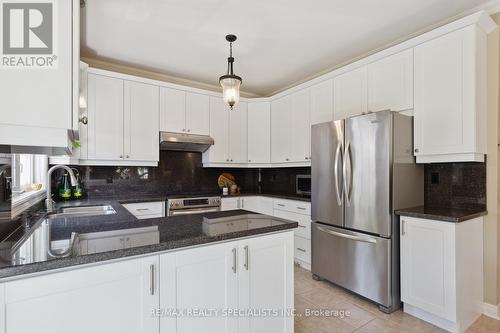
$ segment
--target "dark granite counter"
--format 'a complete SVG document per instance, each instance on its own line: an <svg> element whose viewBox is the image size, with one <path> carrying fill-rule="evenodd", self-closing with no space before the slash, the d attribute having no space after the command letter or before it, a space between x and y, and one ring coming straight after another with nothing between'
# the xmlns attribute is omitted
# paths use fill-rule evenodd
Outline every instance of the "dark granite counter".
<svg viewBox="0 0 500 333"><path fill-rule="evenodd" d="M487 211L483 208L473 209L447 208L437 207L421 206L398 210L395 213L401 216L415 217L418 218L429 219L457 223L465 221L476 218L482 216L487 215Z"/></svg>
<svg viewBox="0 0 500 333"><path fill-rule="evenodd" d="M96 262L163 251L274 232L296 228L298 223L241 210L138 220L120 204L125 203L164 200L160 197L143 197L139 199L125 198L118 200L89 199L80 201L59 204L58 208L69 206L82 206L110 204L117 213L100 216L72 217L47 219L40 215L31 215L31 218L25 218L23 224L19 228L0 244L0 279L9 277ZM48 255L46 238L49 234L54 254L68 249L72 234L78 236L72 248L72 254L68 257L54 259ZM94 238L106 241L106 251L100 251L90 245ZM66 244L60 250L54 243ZM38 242L38 246L31 246ZM38 252L34 252L35 247Z"/></svg>
<svg viewBox="0 0 500 333"><path fill-rule="evenodd" d="M302 201L306 202L310 202L311 198L309 197L297 195L285 194L279 194L253 193L241 193L239 194L232 194L224 196L220 196L223 198L234 197L256 196L260 196L273 198L284 199Z"/></svg>

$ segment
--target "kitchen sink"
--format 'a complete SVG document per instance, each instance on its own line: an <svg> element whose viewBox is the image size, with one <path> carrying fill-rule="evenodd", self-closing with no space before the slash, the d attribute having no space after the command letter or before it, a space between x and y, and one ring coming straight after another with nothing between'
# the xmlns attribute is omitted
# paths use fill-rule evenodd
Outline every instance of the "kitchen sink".
<svg viewBox="0 0 500 333"><path fill-rule="evenodd" d="M95 206L71 207L62 208L60 213L57 213L49 215L49 218L53 219L58 218L81 217L109 215L117 213L111 205L93 205Z"/></svg>

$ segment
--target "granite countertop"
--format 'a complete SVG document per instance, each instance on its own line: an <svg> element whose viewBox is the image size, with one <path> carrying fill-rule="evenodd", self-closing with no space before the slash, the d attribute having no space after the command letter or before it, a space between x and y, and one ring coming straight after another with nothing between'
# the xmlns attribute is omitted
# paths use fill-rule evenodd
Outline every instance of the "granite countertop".
<svg viewBox="0 0 500 333"><path fill-rule="evenodd" d="M0 279L55 269L90 263L169 250L279 231L296 228L298 223L274 217L241 210L145 219L139 220L121 205L125 203L129 203L160 200L165 197L143 197L139 199L125 198L117 200L90 199L60 204L56 207L97 205L110 204L117 214L97 216L62 218L53 218L50 223L36 214L31 219L25 219L22 226L7 239L0 243ZM53 259L48 258L45 250L40 253L32 253L34 247L20 245L27 244L41 236L49 228L51 240L67 243L74 231L79 237L70 257ZM118 249L93 254L86 246L82 246L82 240L94 238L108 238L112 249L117 237L140 240L140 245L123 245Z"/></svg>
<svg viewBox="0 0 500 333"><path fill-rule="evenodd" d="M487 211L483 208L472 209L450 208L437 207L421 206L417 206L419 207L414 207L398 210L397 209L395 213L401 216L415 217L418 218L429 219L457 223L465 221L476 218L482 216L487 215Z"/></svg>
<svg viewBox="0 0 500 333"><path fill-rule="evenodd" d="M297 195L287 194L282 194L278 193L276 194L256 193L242 193L238 194L231 194L224 196L220 196L223 198L233 197L237 197L242 196L240 197L249 196L261 196L265 197L276 198L294 200L307 202L311 202L311 198L309 197Z"/></svg>
<svg viewBox="0 0 500 333"><path fill-rule="evenodd" d="M141 194L139 199L134 193L108 197L104 196L100 197L96 197L93 199L110 200L116 200L122 203L165 201L168 199L183 198L199 197L214 196L219 196L222 198L241 197L250 196L260 196L301 201L310 202L312 198L305 196L287 193L256 193L252 192L244 193L224 195L221 193L203 193L181 194L166 195L160 194L149 194L143 195ZM85 202L88 200L84 199L80 202Z"/></svg>

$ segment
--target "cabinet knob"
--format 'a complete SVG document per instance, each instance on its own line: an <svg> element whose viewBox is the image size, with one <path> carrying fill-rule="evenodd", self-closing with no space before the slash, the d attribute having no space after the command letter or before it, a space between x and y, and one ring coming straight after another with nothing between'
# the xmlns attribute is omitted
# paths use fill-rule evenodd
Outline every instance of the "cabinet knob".
<svg viewBox="0 0 500 333"><path fill-rule="evenodd" d="M286 161L289 161L289 158L286 158Z"/></svg>
<svg viewBox="0 0 500 333"><path fill-rule="evenodd" d="M414 151L415 153L419 153L419 149L417 148L415 148Z"/></svg>
<svg viewBox="0 0 500 333"><path fill-rule="evenodd" d="M182 129L183 132L187 131L185 130L187 129Z"/></svg>
<svg viewBox="0 0 500 333"><path fill-rule="evenodd" d="M81 123L85 125L89 124L88 123L88 117L86 116L84 116L80 118L79 121Z"/></svg>
<svg viewBox="0 0 500 333"><path fill-rule="evenodd" d="M232 162L233 162L233 159L229 160Z"/></svg>
<svg viewBox="0 0 500 333"><path fill-rule="evenodd" d="M130 156L128 155L126 155L126 158L130 158Z"/></svg>
<svg viewBox="0 0 500 333"><path fill-rule="evenodd" d="M123 155L120 155L119 158L122 159L123 157Z"/></svg>
<svg viewBox="0 0 500 333"><path fill-rule="evenodd" d="M305 156L305 160L308 160L310 158L306 157Z"/></svg>
<svg viewBox="0 0 500 333"><path fill-rule="evenodd" d="M187 129L187 132L190 132L190 129Z"/></svg>
<svg viewBox="0 0 500 333"><path fill-rule="evenodd" d="M251 162L250 158L248 161L249 162Z"/></svg>
<svg viewBox="0 0 500 333"><path fill-rule="evenodd" d="M231 160L227 159L225 160L228 162Z"/></svg>

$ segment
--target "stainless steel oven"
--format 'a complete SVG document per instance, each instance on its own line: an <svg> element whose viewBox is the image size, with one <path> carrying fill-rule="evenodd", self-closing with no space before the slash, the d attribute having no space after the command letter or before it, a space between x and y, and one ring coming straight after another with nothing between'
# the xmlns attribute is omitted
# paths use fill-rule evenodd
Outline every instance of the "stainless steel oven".
<svg viewBox="0 0 500 333"><path fill-rule="evenodd" d="M311 175L296 175L296 194L301 195L311 195Z"/></svg>
<svg viewBox="0 0 500 333"><path fill-rule="evenodd" d="M183 198L167 199L167 216L185 215L192 214L197 214L209 212L215 212L220 211L221 207L221 198L218 196L211 197L201 197Z"/></svg>

